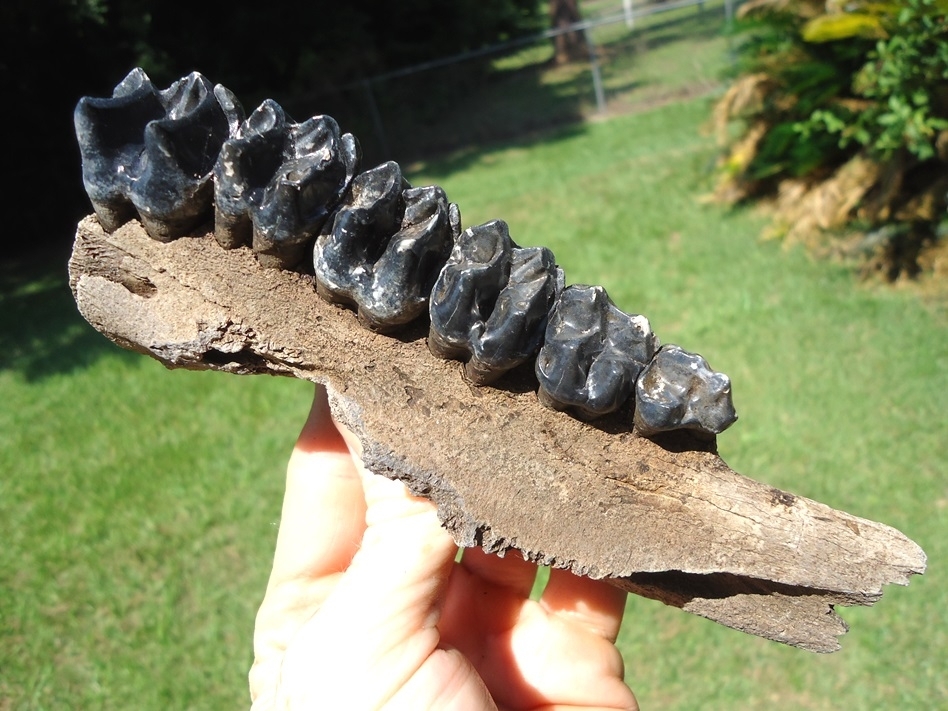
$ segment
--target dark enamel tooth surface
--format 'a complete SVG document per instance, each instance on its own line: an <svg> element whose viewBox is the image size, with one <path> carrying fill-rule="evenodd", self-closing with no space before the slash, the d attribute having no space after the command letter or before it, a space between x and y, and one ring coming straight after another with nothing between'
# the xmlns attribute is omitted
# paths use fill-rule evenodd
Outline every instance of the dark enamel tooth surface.
<svg viewBox="0 0 948 711"><path fill-rule="evenodd" d="M268 99L242 123L234 136L222 146L215 170L215 237L224 247L229 248L251 243L260 263L268 267L288 269L302 262L315 235L320 231L352 180L358 167L360 152L356 139L350 134L342 134L335 120L328 116L316 116L300 124L293 123L277 103Z"/></svg>
<svg viewBox="0 0 948 711"><path fill-rule="evenodd" d="M164 117L165 113L159 94L143 70L134 68L115 88L111 98L82 97L75 110L74 120L82 161L83 183L100 223L109 233L136 216L130 197L131 185L140 171L139 165L144 151L145 126L150 122Z"/></svg>
<svg viewBox="0 0 948 711"><path fill-rule="evenodd" d="M561 293L550 316L543 346L536 361L536 374L540 383L539 398L546 405L555 409L568 410L583 418L592 419L615 411L630 397L640 373L652 358L659 343L645 316L625 314L615 306L601 286L583 286L571 285Z"/></svg>
<svg viewBox="0 0 948 711"><path fill-rule="evenodd" d="M425 312L433 284L450 251L460 221L456 206L450 206L443 190L436 186L413 188L405 181L397 163L389 162L356 176L343 202L318 238L314 250L314 270L319 293L329 300L356 306L362 323L374 330L387 331L410 322Z"/></svg>
<svg viewBox="0 0 948 711"><path fill-rule="evenodd" d="M110 232L137 214L151 238L167 241L186 234L210 215L213 198L211 175L220 148L238 119L233 114L240 105L221 105L210 82L198 73L193 73L175 83L165 91L157 91L143 70L135 69L115 89L110 99L82 98L77 106L74 119L83 162L84 184L103 227Z"/></svg>
<svg viewBox="0 0 948 711"><path fill-rule="evenodd" d="M266 189L282 163L287 120L282 108L271 100L266 100L240 125L232 138L223 144L215 169L215 237L220 245L228 249L251 244L253 232L253 212L262 205Z"/></svg>
<svg viewBox="0 0 948 711"><path fill-rule="evenodd" d="M428 342L430 350L439 357L465 360L465 376L474 383L485 384L495 380L511 369L533 357L541 345L550 309L563 284L563 275L550 251L543 247L520 248L511 240L507 224L500 219L467 229L457 239L451 254L432 291L429 311L431 322Z"/></svg>
<svg viewBox="0 0 948 711"><path fill-rule="evenodd" d="M266 100L247 118L233 93L194 72L160 92L141 69L134 69L117 85L110 98L81 98L73 115L82 158L83 182L102 227L109 233L137 215L151 238L165 242L190 232L214 211L216 241L226 249L250 245L262 266L291 270L301 264L312 248L317 292L325 299L354 307L366 328L391 332L429 313L429 350L438 357L465 361L465 378L476 384L490 384L508 371L534 358L541 403L588 420L616 411L635 393L634 428L645 437L681 427L712 437L736 421L728 377L711 370L703 358L672 345L661 349L645 316L625 314L615 306L601 286L564 286L564 274L546 247L521 248L511 240L507 224L499 219L461 231L460 211L439 186L411 187L394 161L356 175L361 157L358 142L329 116L317 116L297 125L273 100Z"/></svg>
<svg viewBox="0 0 948 711"><path fill-rule="evenodd" d="M644 437L675 429L689 429L707 436L719 435L737 419L732 400L730 379L726 375L713 371L703 357L686 351L675 345L663 346L642 373L636 386L635 429Z"/></svg>

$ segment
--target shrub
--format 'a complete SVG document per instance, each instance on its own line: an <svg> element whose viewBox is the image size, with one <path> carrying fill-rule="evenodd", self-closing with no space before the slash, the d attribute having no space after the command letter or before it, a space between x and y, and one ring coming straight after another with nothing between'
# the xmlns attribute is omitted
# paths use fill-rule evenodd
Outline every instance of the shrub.
<svg viewBox="0 0 948 711"><path fill-rule="evenodd" d="M715 109L715 124L727 148L717 193L720 199L734 202L764 195L777 195L777 232L790 238L826 244L825 235L845 233L849 238L832 242L836 251L867 252L890 278L918 272L936 243L945 218L948 166L948 0L912 0L873 2L866 0L750 0L739 12L742 41L738 50L738 77ZM731 131L736 120L740 125L736 135Z"/></svg>

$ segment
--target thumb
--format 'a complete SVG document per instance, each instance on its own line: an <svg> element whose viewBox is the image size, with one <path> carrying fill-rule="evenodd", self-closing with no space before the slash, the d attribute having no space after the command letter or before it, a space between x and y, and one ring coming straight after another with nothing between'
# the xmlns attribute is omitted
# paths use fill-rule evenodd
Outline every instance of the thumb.
<svg viewBox="0 0 948 711"><path fill-rule="evenodd" d="M412 678L438 648L441 636L437 628L442 609L444 593L457 549L449 533L441 527L434 504L411 495L404 484L372 474L360 467L367 502L366 528L360 548L321 609L300 630L286 654L283 665L281 690L290 707L377 709L386 703ZM344 434L355 458L359 458L358 442L349 433ZM287 685L291 679L306 680L296 691ZM323 678L314 684L314 674Z"/></svg>

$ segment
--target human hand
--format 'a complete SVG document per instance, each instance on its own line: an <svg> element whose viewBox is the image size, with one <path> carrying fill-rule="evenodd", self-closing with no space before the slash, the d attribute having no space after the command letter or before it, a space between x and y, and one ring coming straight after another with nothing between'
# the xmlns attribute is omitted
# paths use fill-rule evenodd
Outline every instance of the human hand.
<svg viewBox="0 0 948 711"><path fill-rule="evenodd" d="M539 602L528 599L538 569L518 556L499 557L467 548L459 563L453 537L440 525L433 503L411 496L404 485L364 470L357 438L332 422L324 388L318 386L313 407L289 462L284 504L271 577L255 623L255 660L249 676L254 711L321 709L362 711L493 710L637 709L635 698L623 681L623 660L615 646L626 594L607 584L555 569Z"/></svg>

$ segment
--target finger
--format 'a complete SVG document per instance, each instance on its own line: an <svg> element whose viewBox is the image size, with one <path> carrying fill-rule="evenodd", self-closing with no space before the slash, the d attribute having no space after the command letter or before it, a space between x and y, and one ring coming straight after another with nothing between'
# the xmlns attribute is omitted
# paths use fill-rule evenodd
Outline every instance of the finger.
<svg viewBox="0 0 948 711"><path fill-rule="evenodd" d="M355 554L365 528L365 500L361 481L345 442L331 420L325 389L317 385L313 405L288 465L286 488L272 571L264 600L257 615L254 638L255 659L250 674L251 697L265 706L276 688L283 654L298 629L316 613Z"/></svg>
<svg viewBox="0 0 948 711"><path fill-rule="evenodd" d="M540 599L541 606L549 613L572 624L576 625L612 642L617 638L624 611L627 594L618 588L604 581L581 577L563 569L552 569L550 573L550 579Z"/></svg>
<svg viewBox="0 0 948 711"><path fill-rule="evenodd" d="M461 563L462 567L474 576L487 583L505 588L516 597L525 599L529 597L536 579L538 569L536 565L526 560L514 550L503 557L485 552L479 548L469 548L464 551Z"/></svg>
<svg viewBox="0 0 948 711"><path fill-rule="evenodd" d="M297 635L283 662L284 685L291 678L307 678L310 698L316 708L334 708L337 702L348 708L379 708L425 665L425 661L439 648L440 636L437 628L443 604L443 593L457 551L451 536L441 526L432 503L412 496L402 483L365 473L364 478L368 507L362 546L317 615L307 622ZM294 689L283 688L285 694L294 695Z"/></svg>
<svg viewBox="0 0 948 711"><path fill-rule="evenodd" d="M345 441L331 418L325 388L317 385L313 405L288 464L286 489L271 578L270 587L294 580L309 581L345 570L358 547L365 528L365 500L361 480Z"/></svg>

